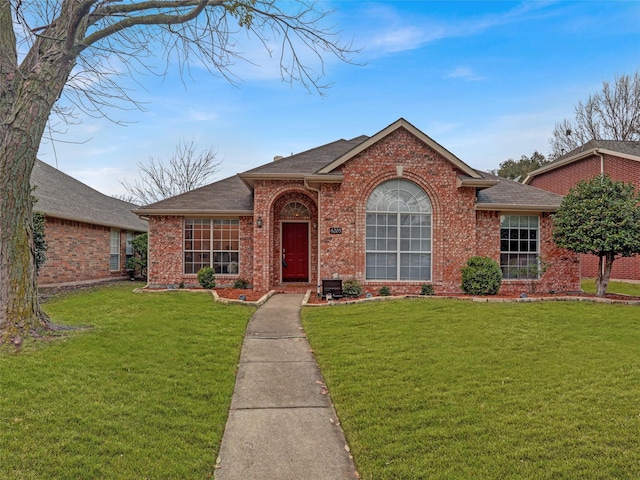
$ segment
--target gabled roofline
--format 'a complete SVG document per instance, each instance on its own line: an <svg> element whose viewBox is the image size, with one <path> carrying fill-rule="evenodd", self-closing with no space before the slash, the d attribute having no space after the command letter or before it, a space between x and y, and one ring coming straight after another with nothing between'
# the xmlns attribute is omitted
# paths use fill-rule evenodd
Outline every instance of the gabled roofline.
<svg viewBox="0 0 640 480"><path fill-rule="evenodd" d="M482 178L480 174L457 157L452 153L425 134L403 118L400 118L395 122L347 152L318 171L319 174L328 174L352 158L382 139L400 128L404 128L419 139L455 165L459 169L474 179L478 179Z"/></svg>
<svg viewBox="0 0 640 480"><path fill-rule="evenodd" d="M566 165L594 155L609 155L636 161L640 161L640 156L629 154L622 152L599 147L595 147L590 149L551 163L543 166L529 173L523 182L523 184L528 184L536 176L548 172Z"/></svg>

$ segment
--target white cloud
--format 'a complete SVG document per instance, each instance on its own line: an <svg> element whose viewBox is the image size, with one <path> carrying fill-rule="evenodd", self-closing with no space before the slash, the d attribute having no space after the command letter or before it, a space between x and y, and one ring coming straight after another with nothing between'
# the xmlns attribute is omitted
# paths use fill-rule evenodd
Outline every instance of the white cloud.
<svg viewBox="0 0 640 480"><path fill-rule="evenodd" d="M472 36L501 25L517 23L534 18L550 15L546 8L551 2L541 2L524 3L504 12L497 14L488 14L480 16L448 19L438 18L434 15L429 15L429 9L425 8L425 14L404 14L399 8L389 5L363 4L368 6L363 10L354 16L362 19L360 28L361 32L359 40L366 46L364 50L365 54L376 57L399 52L413 50L442 39Z"/></svg>
<svg viewBox="0 0 640 480"><path fill-rule="evenodd" d="M471 68L459 66L455 69L447 74L447 78L454 78L466 80L471 81L479 81L485 78L475 73Z"/></svg>

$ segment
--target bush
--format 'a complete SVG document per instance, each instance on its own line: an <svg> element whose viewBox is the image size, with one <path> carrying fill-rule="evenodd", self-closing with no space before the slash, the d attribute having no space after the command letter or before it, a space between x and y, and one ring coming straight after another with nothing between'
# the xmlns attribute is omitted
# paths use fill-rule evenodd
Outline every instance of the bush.
<svg viewBox="0 0 640 480"><path fill-rule="evenodd" d="M389 296L391 295L391 291L389 287L387 286L382 286L378 291L379 295L384 296Z"/></svg>
<svg viewBox="0 0 640 480"><path fill-rule="evenodd" d="M502 277L502 272L498 263L491 258L475 256L468 259L466 266L462 268L462 283L461 288L465 293L473 295L493 295L497 294L500 288Z"/></svg>
<svg viewBox="0 0 640 480"><path fill-rule="evenodd" d="M421 289L421 295L430 295L428 296L434 295L434 290L432 285L428 284L422 284Z"/></svg>
<svg viewBox="0 0 640 480"><path fill-rule="evenodd" d="M249 286L249 281L245 279L239 278L233 282L233 288L236 289L247 289Z"/></svg>
<svg viewBox="0 0 640 480"><path fill-rule="evenodd" d="M347 280L343 282L342 292L345 297L350 297L354 298L359 296L362 294L363 288L361 284L356 280Z"/></svg>
<svg viewBox="0 0 640 480"><path fill-rule="evenodd" d="M215 277L215 272L213 268L209 267L202 267L197 273L198 282L203 288L207 289L211 289L216 286Z"/></svg>

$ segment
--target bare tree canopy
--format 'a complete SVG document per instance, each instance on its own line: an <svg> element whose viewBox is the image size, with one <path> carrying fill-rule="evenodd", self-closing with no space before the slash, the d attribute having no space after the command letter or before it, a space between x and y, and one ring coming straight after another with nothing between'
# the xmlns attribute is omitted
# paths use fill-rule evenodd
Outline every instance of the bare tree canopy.
<svg viewBox="0 0 640 480"><path fill-rule="evenodd" d="M636 72L633 76L627 75L616 77L613 86L610 82L604 81L602 91L590 96L584 104L581 100L575 108L575 116L574 120L566 119L556 124L550 142L552 150L551 159L557 158L592 140L640 141L640 73Z"/></svg>
<svg viewBox="0 0 640 480"><path fill-rule="evenodd" d="M198 153L193 141L187 142L182 139L178 144L173 155L166 164L161 160L157 160L150 156L148 164L138 163L140 178L131 182L124 180L120 182L128 193L127 197L123 199L139 205L147 205L183 193L187 192L204 185L210 181L221 162L216 160L216 152L211 148Z"/></svg>
<svg viewBox="0 0 640 480"><path fill-rule="evenodd" d="M162 56L168 68L172 65L187 73L190 65L201 65L233 82L233 62L244 58L236 40L241 34L256 38L269 53L279 58L282 80L300 83L309 89L319 91L326 86L320 83L324 73L324 61L329 55L348 62L352 47L341 43L337 35L327 24L329 12L324 11L312 0L281 2L274 0L64 0L0 0L0 183L2 190L0 197L0 343L13 342L17 347L30 331L49 328L49 320L39 307L36 292L30 189L30 177L41 140L51 113L55 110L64 117L68 112L58 108L58 100L63 93L79 108L99 116L106 115L104 108L132 98L119 81L120 77L151 70L151 57Z"/></svg>

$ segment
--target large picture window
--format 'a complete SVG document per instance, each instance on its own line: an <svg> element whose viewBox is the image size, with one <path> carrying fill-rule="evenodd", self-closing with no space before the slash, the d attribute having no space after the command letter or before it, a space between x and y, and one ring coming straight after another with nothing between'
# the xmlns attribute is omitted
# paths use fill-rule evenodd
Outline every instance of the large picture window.
<svg viewBox="0 0 640 480"><path fill-rule="evenodd" d="M519 215L502 215L501 219L500 238L500 263L503 278L510 279L516 278L533 279L538 278L539 272L538 264L539 254L539 216Z"/></svg>
<svg viewBox="0 0 640 480"><path fill-rule="evenodd" d="M235 219L186 219L184 235L184 274L194 274L204 267L213 267L216 274L229 274L234 275L238 274L239 256L239 220Z"/></svg>
<svg viewBox="0 0 640 480"><path fill-rule="evenodd" d="M371 280L390 280L427 281L431 280L431 239L432 209L430 200L424 191L414 183L404 180L391 180L380 185L371 193L366 206L366 279Z"/></svg>

